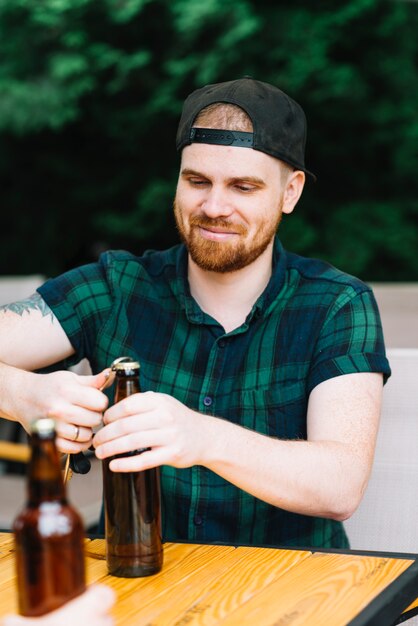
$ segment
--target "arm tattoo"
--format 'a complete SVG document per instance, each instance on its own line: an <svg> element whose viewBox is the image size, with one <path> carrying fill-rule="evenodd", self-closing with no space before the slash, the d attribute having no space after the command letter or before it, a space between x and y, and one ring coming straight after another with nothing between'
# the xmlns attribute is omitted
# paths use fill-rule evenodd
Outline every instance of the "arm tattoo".
<svg viewBox="0 0 418 626"><path fill-rule="evenodd" d="M51 321L54 321L55 317L52 311L48 306L42 297L37 293L36 293L25 299L12 303L0 306L0 311L10 311L19 315L22 316L25 312L30 313L31 310L36 310L40 311L43 317L50 315L51 317Z"/></svg>

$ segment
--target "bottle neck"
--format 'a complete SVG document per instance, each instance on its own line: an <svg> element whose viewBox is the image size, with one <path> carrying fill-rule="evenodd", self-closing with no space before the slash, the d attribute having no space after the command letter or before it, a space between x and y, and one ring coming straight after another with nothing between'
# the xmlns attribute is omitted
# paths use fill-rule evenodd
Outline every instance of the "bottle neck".
<svg viewBox="0 0 418 626"><path fill-rule="evenodd" d="M116 381L114 402L116 403L133 394L140 392L139 378L137 373L128 375L122 371L116 373Z"/></svg>
<svg viewBox="0 0 418 626"><path fill-rule="evenodd" d="M62 476L58 452L55 443L55 434L49 436L33 434L31 438L31 445L32 451L28 471L28 488L29 504L33 506L39 505L43 502L47 502L58 501L65 502L65 489Z"/></svg>

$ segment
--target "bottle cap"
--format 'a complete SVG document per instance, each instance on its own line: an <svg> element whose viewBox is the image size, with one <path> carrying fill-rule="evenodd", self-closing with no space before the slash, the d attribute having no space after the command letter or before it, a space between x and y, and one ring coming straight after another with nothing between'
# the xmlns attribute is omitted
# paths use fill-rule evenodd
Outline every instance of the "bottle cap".
<svg viewBox="0 0 418 626"><path fill-rule="evenodd" d="M47 417L42 417L44 418L39 418L32 421L30 426L30 430L32 434L43 435L47 435L51 434L55 432L55 420Z"/></svg>
<svg viewBox="0 0 418 626"><path fill-rule="evenodd" d="M126 356L124 357L120 357L114 360L111 366L112 371L123 371L135 369L139 369L141 364L130 357Z"/></svg>

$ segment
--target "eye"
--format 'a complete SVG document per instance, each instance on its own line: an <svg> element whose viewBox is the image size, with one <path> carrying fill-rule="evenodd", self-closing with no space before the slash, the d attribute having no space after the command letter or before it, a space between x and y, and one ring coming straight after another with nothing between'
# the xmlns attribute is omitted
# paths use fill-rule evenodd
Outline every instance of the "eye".
<svg viewBox="0 0 418 626"><path fill-rule="evenodd" d="M235 186L235 188L244 193L249 193L254 191L258 188L254 185L252 185L248 183L236 183Z"/></svg>
<svg viewBox="0 0 418 626"><path fill-rule="evenodd" d="M209 184L207 180L206 179L196 178L189 178L188 181L191 186L198 187L205 186L203 185Z"/></svg>

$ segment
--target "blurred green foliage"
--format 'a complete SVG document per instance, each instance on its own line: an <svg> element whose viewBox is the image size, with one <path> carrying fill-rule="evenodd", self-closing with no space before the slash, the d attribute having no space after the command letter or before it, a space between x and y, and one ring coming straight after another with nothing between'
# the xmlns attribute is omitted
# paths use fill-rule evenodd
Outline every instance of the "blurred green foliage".
<svg viewBox="0 0 418 626"><path fill-rule="evenodd" d="M338 0L273 2L266 0L59 0L0 0L0 194L2 228L0 274L40 273L51 275L93 259L104 248L127 248L139 253L148 247L163 248L178 242L171 214L178 164L174 138L183 100L191 90L208 83L249 75L276 84L302 104L308 119L307 166L319 176L317 184L308 184L296 212L282 221L281 234L285 246L298 253L320 257L366 280L418 280L418 78L418 3L392 0Z"/></svg>

